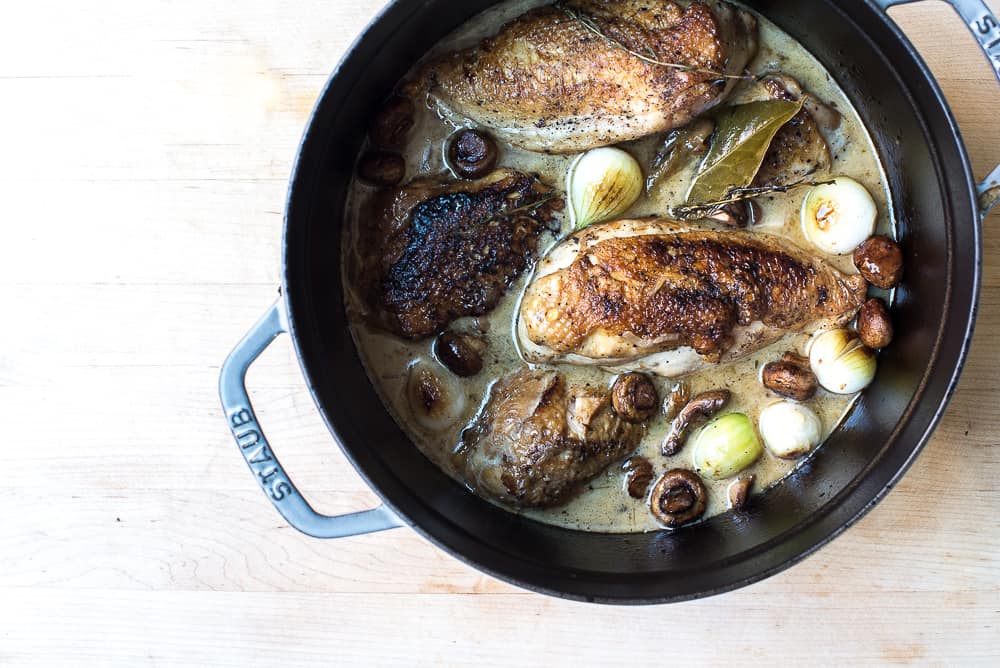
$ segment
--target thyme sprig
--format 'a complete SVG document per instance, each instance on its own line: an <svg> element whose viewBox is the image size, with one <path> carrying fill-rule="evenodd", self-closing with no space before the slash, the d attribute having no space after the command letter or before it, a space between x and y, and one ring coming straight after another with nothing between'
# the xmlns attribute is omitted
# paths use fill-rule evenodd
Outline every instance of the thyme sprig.
<svg viewBox="0 0 1000 668"><path fill-rule="evenodd" d="M501 209L484 221L485 225L502 218L508 218L520 213L533 213L542 206L559 197L558 193L552 192L530 203L510 209Z"/></svg>
<svg viewBox="0 0 1000 668"><path fill-rule="evenodd" d="M754 76L748 74L740 75L733 75L691 65L667 62L657 59L656 54L652 47L646 44L646 54L631 49L627 45L604 32L591 17L576 9L564 6L560 6L566 15L575 20L588 31L604 39L614 46L624 51L643 62L684 72L710 75L721 79L734 80L756 80Z"/></svg>
<svg viewBox="0 0 1000 668"><path fill-rule="evenodd" d="M739 187L730 189L724 198L709 202L686 205L673 206L668 209L669 216L679 220L697 220L707 218L718 213L727 205L752 199L760 196L786 192L801 187L812 187L832 184L834 181L809 181L803 180L789 184L752 187Z"/></svg>

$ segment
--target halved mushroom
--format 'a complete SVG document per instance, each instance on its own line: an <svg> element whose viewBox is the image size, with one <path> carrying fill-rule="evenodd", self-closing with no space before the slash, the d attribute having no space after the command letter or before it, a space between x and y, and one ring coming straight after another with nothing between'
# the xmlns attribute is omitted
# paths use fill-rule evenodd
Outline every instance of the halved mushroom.
<svg viewBox="0 0 1000 668"><path fill-rule="evenodd" d="M698 420L711 418L723 408L732 396L728 390L714 390L700 394L693 399L684 407L673 421L667 436L662 446L662 453L666 456L671 456L677 454L683 446L688 428Z"/></svg>
<svg viewBox="0 0 1000 668"><path fill-rule="evenodd" d="M630 497L636 499L640 499L644 498L654 475L654 470L653 465L647 458L640 456L634 456L626 460L621 469L625 474L625 488Z"/></svg>
<svg viewBox="0 0 1000 668"><path fill-rule="evenodd" d="M667 420L674 420L677 416L690 400L690 389L687 383L680 381L672 387L670 393L664 401L663 411Z"/></svg>
<svg viewBox="0 0 1000 668"><path fill-rule="evenodd" d="M401 148L406 144L407 138L415 122L415 108L413 102L409 98L401 96L393 96L383 104L374 117L370 133L370 137L373 144L380 147L396 149Z"/></svg>
<svg viewBox="0 0 1000 668"><path fill-rule="evenodd" d="M739 478L730 484L728 491L729 507L734 510L740 510L744 509L748 500L750 492L756 478L752 473L746 476Z"/></svg>
<svg viewBox="0 0 1000 668"><path fill-rule="evenodd" d="M764 386L781 396L799 401L806 401L814 395L818 387L818 381L809 367L808 360L792 353L786 353L781 360L765 365L761 373L761 380Z"/></svg>
<svg viewBox="0 0 1000 668"><path fill-rule="evenodd" d="M370 150L363 155L359 162L358 173L363 180L373 185L380 186L393 186L401 182L405 176L406 166L404 158L397 153L381 150Z"/></svg>
<svg viewBox="0 0 1000 668"><path fill-rule="evenodd" d="M704 155L709 147L709 141L715 130L715 123L710 119L702 117L683 127L675 129L668 133L653 162L646 184L647 193L652 191L659 182L670 177L696 156Z"/></svg>
<svg viewBox="0 0 1000 668"><path fill-rule="evenodd" d="M639 373L629 373L618 377L612 388L612 406L616 415L627 422L634 423L644 422L654 415L658 407L659 399L656 387L648 377Z"/></svg>
<svg viewBox="0 0 1000 668"><path fill-rule="evenodd" d="M434 352L439 361L454 374L460 377L471 377L476 375L482 370L484 363L482 357L487 345L484 340L471 334L449 331L442 334L435 343Z"/></svg>
<svg viewBox="0 0 1000 668"><path fill-rule="evenodd" d="M456 174L465 179L477 179L485 176L493 170L497 163L499 154L496 142L487 134L478 130L466 129L456 133L449 141L447 154L449 163Z"/></svg>
<svg viewBox="0 0 1000 668"><path fill-rule="evenodd" d="M785 73L777 72L766 76L763 80L764 85L775 99L781 99L798 100L804 98L803 107L813 118L819 126L828 131L832 131L838 128L842 121L841 114L818 98L804 90L798 81Z"/></svg>
<svg viewBox="0 0 1000 668"><path fill-rule="evenodd" d="M706 510L708 492L701 478L693 472L682 469L674 469L664 474L655 484L650 497L650 510L655 519L667 528L678 528L695 520L702 516Z"/></svg>
<svg viewBox="0 0 1000 668"><path fill-rule="evenodd" d="M708 216L709 219L730 227L743 228L755 225L761 215L760 207L753 200L747 200L743 201L731 203L724 206L715 213Z"/></svg>

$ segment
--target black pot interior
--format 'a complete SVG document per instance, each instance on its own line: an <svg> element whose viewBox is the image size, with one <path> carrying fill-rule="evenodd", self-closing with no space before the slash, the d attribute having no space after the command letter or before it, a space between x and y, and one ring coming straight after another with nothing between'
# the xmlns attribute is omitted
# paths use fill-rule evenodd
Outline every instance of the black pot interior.
<svg viewBox="0 0 1000 668"><path fill-rule="evenodd" d="M750 514L721 516L684 531L616 536L567 531L517 517L478 499L427 461L384 410L362 367L346 325L339 263L343 202L353 163L373 110L412 63L443 36L492 3L487 0L462 2L402 0L390 6L349 54L323 94L305 138L290 193L285 236L285 288L296 345L316 402L337 439L371 485L401 516L438 545L490 574L532 589L571 598L604 602L667 602L708 595L746 584L786 567L840 532L889 490L926 440L953 388L971 330L978 284L979 240L966 157L947 107L919 60L883 14L863 0L843 1L762 0L749 3L805 44L828 68L862 112L889 173L909 270L895 307L897 341L882 357L877 380L846 423L797 473L754 502Z"/></svg>

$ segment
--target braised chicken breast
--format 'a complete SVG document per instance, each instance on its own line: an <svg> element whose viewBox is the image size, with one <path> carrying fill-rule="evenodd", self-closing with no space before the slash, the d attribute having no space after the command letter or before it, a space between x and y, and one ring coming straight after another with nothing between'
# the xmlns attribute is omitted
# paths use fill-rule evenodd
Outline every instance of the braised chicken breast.
<svg viewBox="0 0 1000 668"><path fill-rule="evenodd" d="M529 150L556 153L571 153L634 139L681 126L726 98L735 83L718 75L740 75L758 50L756 18L723 1L680 3L667 0L572 0L529 11L474 47L445 55L429 63L405 89L416 99L428 94L448 113L470 119L512 144ZM661 65L652 61L683 66L678 68Z"/></svg>
<svg viewBox="0 0 1000 668"><path fill-rule="evenodd" d="M570 362L617 366L660 353L680 351L679 356L641 367L667 376L682 375L709 363L731 360L769 344L784 334L850 320L864 302L868 284L859 276L848 276L778 237L760 233L706 230L668 220L623 221L591 227L563 241L539 267L539 275L528 288L520 308L518 334L527 360L534 362Z"/></svg>

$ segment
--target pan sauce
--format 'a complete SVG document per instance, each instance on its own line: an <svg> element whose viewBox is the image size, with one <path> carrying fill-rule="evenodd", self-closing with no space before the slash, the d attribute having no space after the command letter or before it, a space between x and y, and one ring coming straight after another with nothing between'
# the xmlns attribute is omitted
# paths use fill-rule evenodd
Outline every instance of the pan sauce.
<svg viewBox="0 0 1000 668"><path fill-rule="evenodd" d="M433 339L414 344L372 328L364 320L365 306L352 287L352 269L359 262L355 245L361 208L375 191L355 178L348 195L344 266L347 305L353 335L363 362L386 407L422 452L455 479L463 482L448 456L460 441L461 432L482 407L493 381L524 366L514 343L514 308L530 277L517 281L497 308L478 320L487 327L483 372L470 379L457 379L439 365L440 374L459 383L468 397L462 419L443 432L428 433L413 418L404 392L410 365L419 360L433 361ZM885 176L870 138L854 108L827 72L802 46L760 15L760 52L749 68L752 73L779 71L795 77L805 88L841 112L844 121L834 135L826 134L833 158L832 174L851 176L870 191L879 208L879 233L889 233L894 223ZM519 511L539 521L573 529L613 533L626 533L659 529L645 502L628 497L619 465L612 465L568 504L553 509ZM755 423L762 409L778 399L759 382L759 368L790 350L804 352L809 333L791 336L735 364L702 372L685 379L693 393L727 387L734 395L724 412L745 412ZM406 152L407 179L447 172L442 149L457 126L428 108L420 108ZM784 236L800 247L810 249L798 221L804 189L758 199L764 214L754 229ZM539 0L505 2L483 13L441 42L428 56L474 44L529 8L547 3ZM500 143L500 166L538 174L543 181L563 191L566 172L575 156L545 156ZM694 171L693 165L662 184L648 196L643 196L623 218L660 214L671 204L681 203ZM669 425L661 415L653 419L637 453L649 457L659 475L672 468L692 468L690 446L668 459L658 452ZM820 391L808 404L822 420L825 439L844 418L855 399ZM773 485L802 462L783 461L766 454L747 473L756 474L755 493ZM559 369L569 382L608 387L615 375L595 369L562 365ZM705 518L726 511L728 481L705 480L710 495ZM657 136L622 145L648 170L661 138ZM856 273L850 257L823 257L844 273ZM555 243L556 237L546 233L538 246L542 255ZM655 378L662 398L676 381ZM725 105L741 101L739 87ZM564 235L570 224L564 212L560 218Z"/></svg>

